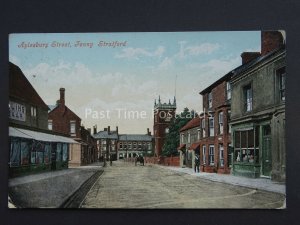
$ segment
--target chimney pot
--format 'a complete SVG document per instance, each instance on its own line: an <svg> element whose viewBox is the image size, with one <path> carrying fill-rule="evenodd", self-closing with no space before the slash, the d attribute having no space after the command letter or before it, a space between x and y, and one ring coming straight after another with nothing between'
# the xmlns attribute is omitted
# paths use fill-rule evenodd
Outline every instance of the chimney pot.
<svg viewBox="0 0 300 225"><path fill-rule="evenodd" d="M97 125L93 126L93 134L96 134L97 132Z"/></svg>

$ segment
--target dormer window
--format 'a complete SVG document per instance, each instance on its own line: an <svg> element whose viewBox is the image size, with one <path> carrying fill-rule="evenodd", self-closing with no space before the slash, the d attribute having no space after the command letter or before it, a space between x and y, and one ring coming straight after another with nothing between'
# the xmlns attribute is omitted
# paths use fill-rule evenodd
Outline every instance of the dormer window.
<svg viewBox="0 0 300 225"><path fill-rule="evenodd" d="M209 108L212 108L212 93L211 91L208 95L208 104Z"/></svg>

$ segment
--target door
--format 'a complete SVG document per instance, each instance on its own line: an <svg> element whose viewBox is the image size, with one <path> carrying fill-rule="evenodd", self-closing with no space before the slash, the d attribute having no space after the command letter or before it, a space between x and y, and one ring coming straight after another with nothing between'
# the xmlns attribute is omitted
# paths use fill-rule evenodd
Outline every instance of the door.
<svg viewBox="0 0 300 225"><path fill-rule="evenodd" d="M271 175L272 165L272 154L271 148L272 150L271 141L271 130L270 125L265 125L267 126L263 126L263 133L262 142L263 140L262 147L262 175L266 176L270 176Z"/></svg>

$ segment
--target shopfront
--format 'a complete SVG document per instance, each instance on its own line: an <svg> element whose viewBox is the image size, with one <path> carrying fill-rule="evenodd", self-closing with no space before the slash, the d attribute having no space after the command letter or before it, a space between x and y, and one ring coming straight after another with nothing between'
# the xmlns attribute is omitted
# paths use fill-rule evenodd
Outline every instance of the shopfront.
<svg viewBox="0 0 300 225"><path fill-rule="evenodd" d="M9 176L12 177L38 172L54 170L60 169L64 169L68 168L69 151L69 147L70 143L78 143L70 138L65 137L56 135L29 130L11 127L9 127L10 146L9 165Z"/></svg>

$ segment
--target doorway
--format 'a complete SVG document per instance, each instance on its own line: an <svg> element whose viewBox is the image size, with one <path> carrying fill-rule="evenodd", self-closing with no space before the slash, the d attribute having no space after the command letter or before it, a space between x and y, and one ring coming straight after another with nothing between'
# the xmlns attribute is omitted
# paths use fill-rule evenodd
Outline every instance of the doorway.
<svg viewBox="0 0 300 225"><path fill-rule="evenodd" d="M263 132L262 139L262 175L264 176L268 176L268 178L271 174L272 166L272 155L271 136L271 129L270 125L266 125L262 127L262 134Z"/></svg>

